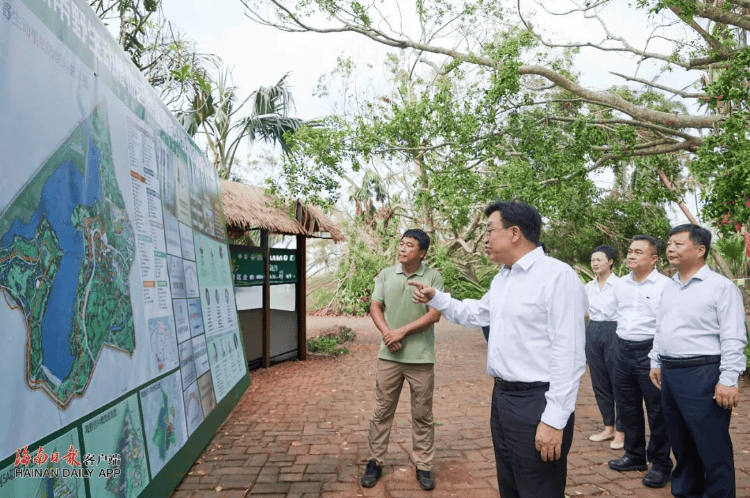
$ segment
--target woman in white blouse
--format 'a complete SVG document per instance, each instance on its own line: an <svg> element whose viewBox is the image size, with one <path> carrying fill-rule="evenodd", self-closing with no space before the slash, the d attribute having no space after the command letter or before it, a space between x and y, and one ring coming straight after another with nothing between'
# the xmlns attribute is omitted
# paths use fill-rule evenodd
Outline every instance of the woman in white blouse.
<svg viewBox="0 0 750 498"><path fill-rule="evenodd" d="M596 401L603 419L604 427L603 431L590 436L589 440L597 442L612 440L609 446L613 449L623 449L624 438L618 410L615 405L614 382L614 370L617 340L616 333L617 324L614 296L614 284L619 279L612 271L616 251L611 246L603 245L593 249L591 256L591 267L597 277L585 286L589 304L588 314L589 320L586 331L586 344L585 351Z"/></svg>

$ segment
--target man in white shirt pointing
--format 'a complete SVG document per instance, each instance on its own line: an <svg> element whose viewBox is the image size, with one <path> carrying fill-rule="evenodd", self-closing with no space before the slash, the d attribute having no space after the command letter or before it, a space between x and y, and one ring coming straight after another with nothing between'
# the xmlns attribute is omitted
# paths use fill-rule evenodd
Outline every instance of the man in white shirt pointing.
<svg viewBox="0 0 750 498"><path fill-rule="evenodd" d="M569 265L546 255L538 244L542 219L534 208L525 203L497 201L486 208L485 250L490 260L503 266L491 285L489 292L479 300L457 300L422 283L413 281L415 302L426 303L443 313L449 320L467 327L490 326L488 346L488 372L495 380L490 421L497 467L499 491L503 498L563 498L566 480L567 455L572 442L575 406L580 379L585 369L585 315L588 305L583 285L575 272Z"/></svg>
<svg viewBox="0 0 750 498"><path fill-rule="evenodd" d="M731 410L738 405L738 377L745 370L746 360L743 352L747 342L742 295L736 285L726 278L712 271L705 263L711 241L711 232L697 225L687 224L672 228L666 253L670 264L679 272L665 285L658 313L657 331L650 354L651 380L661 391L662 402L676 462L672 475L672 495L681 497L706 496L727 498L736 496L735 473L732 442L729 433Z"/></svg>

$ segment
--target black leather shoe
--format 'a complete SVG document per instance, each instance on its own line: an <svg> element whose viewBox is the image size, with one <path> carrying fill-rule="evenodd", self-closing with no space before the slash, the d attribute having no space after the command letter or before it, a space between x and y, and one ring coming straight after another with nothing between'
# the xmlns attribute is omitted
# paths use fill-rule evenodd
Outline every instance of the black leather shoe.
<svg viewBox="0 0 750 498"><path fill-rule="evenodd" d="M416 469L416 477L418 481L420 488L424 490L432 490L435 486L435 482L431 475L430 471Z"/></svg>
<svg viewBox="0 0 750 498"><path fill-rule="evenodd" d="M377 463L375 459L368 461L366 469L364 475L361 477L360 482L363 487L370 488L374 486L382 474L382 468Z"/></svg>
<svg viewBox="0 0 750 498"><path fill-rule="evenodd" d="M642 481L645 486L653 488L661 488L665 486L669 483L671 476L669 472L665 472L654 468L652 468L645 476Z"/></svg>
<svg viewBox="0 0 750 498"><path fill-rule="evenodd" d="M619 471L644 470L648 469L647 462L638 460L626 454L618 459L610 460L608 463L609 467L614 470Z"/></svg>

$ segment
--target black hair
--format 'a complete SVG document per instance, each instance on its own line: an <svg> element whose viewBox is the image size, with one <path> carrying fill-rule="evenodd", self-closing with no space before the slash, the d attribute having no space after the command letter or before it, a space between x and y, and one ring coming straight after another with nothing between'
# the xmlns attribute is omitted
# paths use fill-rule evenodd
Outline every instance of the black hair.
<svg viewBox="0 0 750 498"><path fill-rule="evenodd" d="M525 238L536 245L539 241L541 229L541 217L535 208L521 201L505 201L499 200L488 205L485 210L485 215L488 217L496 211L500 212L505 227L514 226L518 226Z"/></svg>
<svg viewBox="0 0 750 498"><path fill-rule="evenodd" d="M616 256L616 252L614 248L608 245L600 245L593 249L591 254L598 252L604 253L608 260L614 260Z"/></svg>
<svg viewBox="0 0 750 498"><path fill-rule="evenodd" d="M424 250L425 252L429 249L430 243L430 238L427 233L420 229L408 229L403 233L402 238L409 237L415 239L419 244L420 250Z"/></svg>
<svg viewBox="0 0 750 498"><path fill-rule="evenodd" d="M648 235L635 235L632 237L632 241L644 240L648 242L654 249L657 256L659 255L661 246L661 242L656 238L652 236Z"/></svg>
<svg viewBox="0 0 750 498"><path fill-rule="evenodd" d="M710 248L712 236L710 231L698 225L688 223L676 226L671 229L669 233L670 237L675 234L684 232L688 232L691 242L697 247L702 245L706 248L703 258L704 262L708 254Z"/></svg>

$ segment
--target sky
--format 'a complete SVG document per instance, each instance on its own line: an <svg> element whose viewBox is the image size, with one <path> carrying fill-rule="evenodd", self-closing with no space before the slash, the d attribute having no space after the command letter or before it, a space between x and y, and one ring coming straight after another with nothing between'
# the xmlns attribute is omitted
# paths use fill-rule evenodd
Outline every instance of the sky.
<svg viewBox="0 0 750 498"><path fill-rule="evenodd" d="M299 117L314 118L330 110L311 95L320 75L330 72L335 66L337 57L343 54L353 56L359 63L370 62L374 67L373 78L386 77L382 67L387 48L360 35L349 33L325 34L303 33L288 33L258 24L244 15L244 7L239 0L162 0L165 15L194 40L203 51L219 55L233 71L235 83L248 92L262 85L272 85L289 71ZM613 53L584 49L576 60L576 67L581 71L583 84L595 89L603 89L623 80L610 76L609 70L631 74L636 62ZM556 35L556 39L576 41L599 41L603 34L596 21L583 19L579 16L553 17L546 14L532 1L525 0L520 3L525 11L535 10L537 15L529 17L541 31ZM604 13L609 28L614 35L626 36L633 45L642 44L650 30L644 13L627 7L627 2L613 2ZM571 3L565 0L545 1L561 10ZM653 67L642 66L639 76L648 77L654 74Z"/></svg>
<svg viewBox="0 0 750 498"><path fill-rule="evenodd" d="M309 119L321 117L330 112L329 106L311 95L319 77L335 68L338 56L345 54L380 64L387 53L384 48L358 35L350 34L325 35L283 32L254 22L244 15L244 7L239 0L215 0L210 3L204 0L163 0L164 15L176 24L185 34L196 42L202 51L219 55L227 67L232 69L233 80L242 90L244 95L261 86L271 86L288 73L298 118Z"/></svg>
<svg viewBox="0 0 750 498"><path fill-rule="evenodd" d="M218 55L232 71L234 83L240 87L242 96L261 86L271 86L288 72L296 109L295 116L305 119L317 118L331 113L331 103L312 96L319 77L334 70L338 56L351 56L360 67L369 64L373 67L368 75L368 84L377 87L380 81L384 88L387 77L383 62L389 49L360 35L348 33L335 34L289 33L260 25L244 15L244 7L239 0L163 0L163 9L166 17L198 44L201 51ZM659 71L656 64L643 64L636 70L638 60L611 52L583 49L575 62L575 67L581 74L581 84L595 90L603 90L614 84L623 84L623 80L610 75L610 70L649 79ZM541 32L554 35L556 40L599 42L605 35L595 20L583 20L581 16L553 17L541 11L536 3L530 0L525 0L520 3L525 12L536 11L536 15L529 17ZM607 25L613 35L626 37L631 44L653 51L658 51L658 45L642 46L651 30L644 13L627 7L628 2L610 3L604 15ZM676 73L667 76L676 82L667 86L683 87L692 82L695 76ZM548 1L544 5L562 12L572 4L566 0ZM605 188L613 181L607 174L594 178L599 187ZM677 222L685 218L682 214L674 210ZM262 177L254 176L253 182L260 183Z"/></svg>

